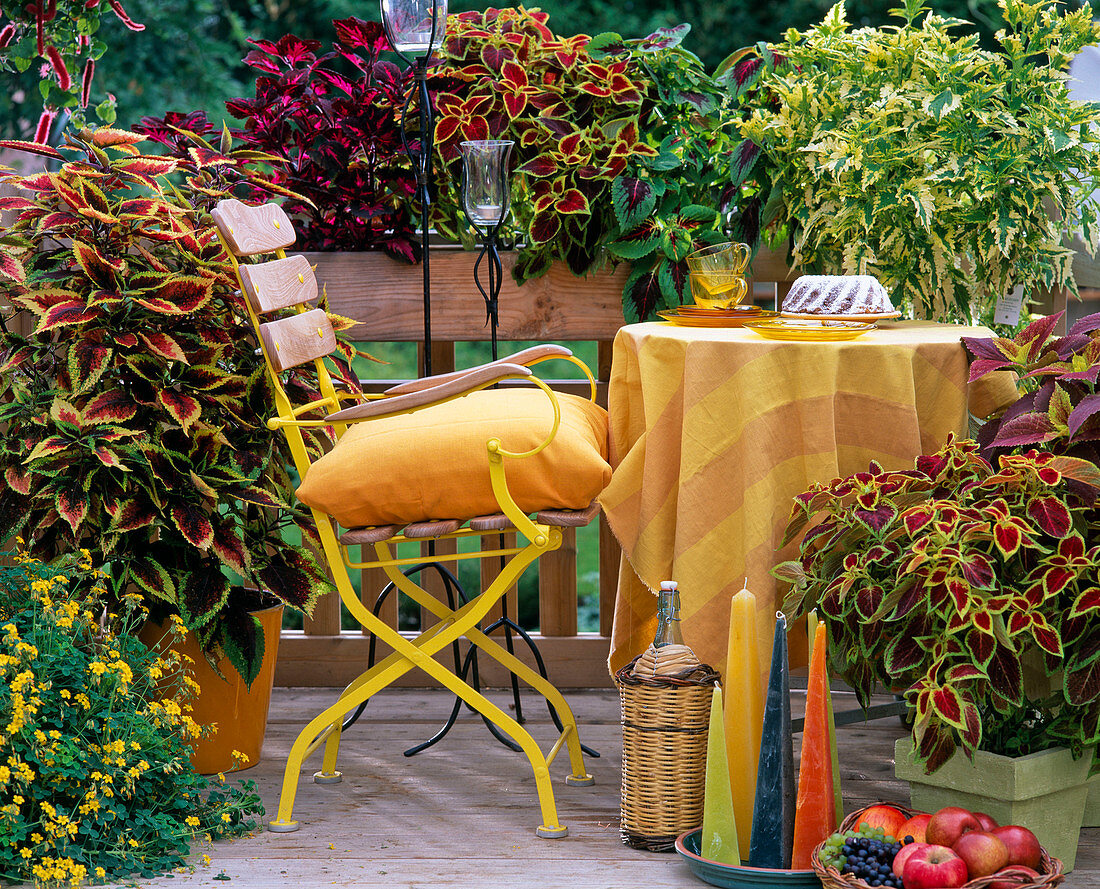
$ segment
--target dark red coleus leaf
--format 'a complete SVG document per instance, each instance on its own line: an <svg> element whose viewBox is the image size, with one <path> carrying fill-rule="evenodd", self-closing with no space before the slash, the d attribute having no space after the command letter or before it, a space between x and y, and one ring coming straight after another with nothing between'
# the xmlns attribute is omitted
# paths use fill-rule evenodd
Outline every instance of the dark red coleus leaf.
<svg viewBox="0 0 1100 889"><path fill-rule="evenodd" d="M1027 515L1047 534L1056 538L1064 538L1072 528L1072 521L1069 511L1063 502L1056 497L1035 497L1027 505Z"/></svg>
<svg viewBox="0 0 1100 889"><path fill-rule="evenodd" d="M170 513L173 522L185 539L195 547L201 550L208 550L213 542L214 536L212 523L205 510L201 507L193 504L183 503L177 503L171 507Z"/></svg>
<svg viewBox="0 0 1100 889"><path fill-rule="evenodd" d="M962 563L963 574L969 584L980 589L992 589L994 578L994 569L987 557L980 553L969 553Z"/></svg>
<svg viewBox="0 0 1100 889"><path fill-rule="evenodd" d="M274 555L269 564L258 572L263 585L281 600L292 607L302 610L308 610L320 589L314 563L300 551L288 548Z"/></svg>
<svg viewBox="0 0 1100 889"><path fill-rule="evenodd" d="M137 412L137 406L127 392L121 389L112 389L93 397L86 405L83 412L85 423L95 425L108 423L113 424L124 423L133 418Z"/></svg>
<svg viewBox="0 0 1100 889"><path fill-rule="evenodd" d="M242 608L228 608L219 615L219 629L222 634L223 647L226 655L248 685L252 683L260 671L265 646L264 637L257 618L252 614Z"/></svg>
<svg viewBox="0 0 1100 889"><path fill-rule="evenodd" d="M897 634L887 648L885 654L885 666L889 675L895 677L903 676L907 672L921 665L927 654L917 641L914 634L902 631Z"/></svg>
<svg viewBox="0 0 1100 889"><path fill-rule="evenodd" d="M111 530L121 533L127 533L152 524L157 516L148 502L131 499L120 502L108 507L108 511L112 514Z"/></svg>
<svg viewBox="0 0 1100 889"><path fill-rule="evenodd" d="M931 706L933 710L941 719L959 729L963 729L965 725L963 721L963 702L959 694L953 687L941 687L932 691Z"/></svg>
<svg viewBox="0 0 1100 889"><path fill-rule="evenodd" d="M179 595L179 603L180 609L190 629L195 629L201 627L217 614L221 612L230 592L230 582L222 573L218 563L210 560L204 560L198 565L192 565L184 576Z"/></svg>
<svg viewBox="0 0 1100 889"><path fill-rule="evenodd" d="M56 498L55 503L58 514L68 523L74 534L78 534L81 526L87 514L88 508L88 498L81 489L73 490L69 489L60 491Z"/></svg>
<svg viewBox="0 0 1100 889"><path fill-rule="evenodd" d="M1015 652L1002 645L997 645L985 667L990 680L991 687L1007 700L1019 705L1023 700L1023 687L1022 672L1018 656ZM980 638L982 634L975 634Z"/></svg>
<svg viewBox="0 0 1100 889"><path fill-rule="evenodd" d="M187 315L203 307L211 299L214 284L210 279L194 276L180 276L171 279L155 290L152 294L134 299L137 303L157 313L176 316Z"/></svg>
<svg viewBox="0 0 1100 889"><path fill-rule="evenodd" d="M926 771L930 773L938 769L954 755L956 748L955 742L950 732L936 723L932 723L926 729L919 743L919 756L924 762Z"/></svg>
<svg viewBox="0 0 1100 889"><path fill-rule="evenodd" d="M201 416L201 406L197 399L170 389L165 389L160 392L162 406L180 425L183 430L187 431Z"/></svg>
<svg viewBox="0 0 1100 889"><path fill-rule="evenodd" d="M226 567L243 577L247 573L249 561L248 553L240 536L230 523L223 523L216 528L211 550Z"/></svg>

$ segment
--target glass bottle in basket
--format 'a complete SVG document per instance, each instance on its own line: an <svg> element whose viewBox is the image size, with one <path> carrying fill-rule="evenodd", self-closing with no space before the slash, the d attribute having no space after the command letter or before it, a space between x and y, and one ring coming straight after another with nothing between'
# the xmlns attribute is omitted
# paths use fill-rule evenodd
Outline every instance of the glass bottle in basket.
<svg viewBox="0 0 1100 889"><path fill-rule="evenodd" d="M658 607L658 625L654 640L643 654L636 661L632 671L635 676L673 675L690 672L700 665L700 660L691 648L684 643L680 625L680 597L676 581L662 581L660 589Z"/></svg>

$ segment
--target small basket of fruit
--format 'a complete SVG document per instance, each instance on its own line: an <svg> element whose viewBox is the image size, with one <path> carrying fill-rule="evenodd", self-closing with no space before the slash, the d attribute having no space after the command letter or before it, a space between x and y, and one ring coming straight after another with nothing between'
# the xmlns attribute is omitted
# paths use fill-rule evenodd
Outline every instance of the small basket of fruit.
<svg viewBox="0 0 1100 889"><path fill-rule="evenodd" d="M992 817L949 806L933 814L882 803L859 810L846 817L837 831L816 847L812 864L825 889L867 889L872 886L893 889L1041 889L1057 886L1064 880L1061 861L1049 856L1029 829L1015 825L998 826Z"/></svg>

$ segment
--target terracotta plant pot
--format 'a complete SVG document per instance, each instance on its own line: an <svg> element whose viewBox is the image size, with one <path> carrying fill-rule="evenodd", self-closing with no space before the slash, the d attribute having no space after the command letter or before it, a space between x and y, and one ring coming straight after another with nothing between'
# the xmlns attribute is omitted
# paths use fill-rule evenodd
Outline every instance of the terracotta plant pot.
<svg viewBox="0 0 1100 889"><path fill-rule="evenodd" d="M186 673L199 684L201 691L193 701L193 718L200 725L214 726L217 730L192 742L192 765L200 774L213 774L249 768L259 763L266 727L282 623L283 604L254 613L264 633L264 652L259 673L250 688L226 657L217 664L225 679L212 669L201 652L194 636L188 633L183 640L171 648L193 660ZM139 636L152 648L164 637L164 626L148 623ZM235 749L248 757L244 763L236 764L233 755Z"/></svg>

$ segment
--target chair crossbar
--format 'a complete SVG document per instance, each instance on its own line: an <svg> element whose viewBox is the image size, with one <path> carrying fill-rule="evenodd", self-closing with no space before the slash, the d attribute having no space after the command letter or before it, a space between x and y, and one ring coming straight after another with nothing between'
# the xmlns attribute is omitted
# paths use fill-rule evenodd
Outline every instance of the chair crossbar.
<svg viewBox="0 0 1100 889"><path fill-rule="evenodd" d="M300 255L253 264L242 264L239 269L240 283L255 312L260 315L312 302L318 298L318 286L311 266L306 258Z"/></svg>

